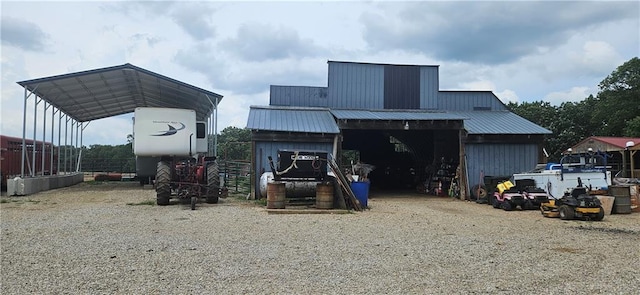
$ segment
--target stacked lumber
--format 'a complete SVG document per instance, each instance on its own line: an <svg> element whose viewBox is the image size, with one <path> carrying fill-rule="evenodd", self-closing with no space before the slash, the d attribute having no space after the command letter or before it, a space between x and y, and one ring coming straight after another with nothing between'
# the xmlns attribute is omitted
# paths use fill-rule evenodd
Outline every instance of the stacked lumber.
<svg viewBox="0 0 640 295"><path fill-rule="evenodd" d="M334 159L328 159L329 166L332 172L335 176L337 182L341 190L347 209L350 209L358 211L363 211L363 208L353 192L350 187L350 183L340 169Z"/></svg>

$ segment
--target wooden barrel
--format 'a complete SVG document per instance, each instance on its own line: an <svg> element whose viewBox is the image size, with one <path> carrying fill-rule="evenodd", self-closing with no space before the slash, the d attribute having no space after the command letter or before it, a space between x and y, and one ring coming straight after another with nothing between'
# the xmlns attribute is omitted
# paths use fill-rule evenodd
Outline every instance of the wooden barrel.
<svg viewBox="0 0 640 295"><path fill-rule="evenodd" d="M284 182L272 182L267 184L267 209L285 209L285 204L286 188Z"/></svg>
<svg viewBox="0 0 640 295"><path fill-rule="evenodd" d="M328 182L325 182L316 184L316 209L333 209L333 202L334 198L333 189L333 184Z"/></svg>

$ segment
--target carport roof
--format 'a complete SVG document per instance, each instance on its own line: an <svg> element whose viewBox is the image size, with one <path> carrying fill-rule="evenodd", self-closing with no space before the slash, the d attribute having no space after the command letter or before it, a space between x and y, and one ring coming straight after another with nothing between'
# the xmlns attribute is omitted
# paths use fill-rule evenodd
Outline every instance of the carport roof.
<svg viewBox="0 0 640 295"><path fill-rule="evenodd" d="M60 75L23 81L17 83L77 121L84 122L133 112L136 107L160 107L192 109L196 111L198 120L205 120L213 111L216 107L216 103L222 99L222 95L161 75L127 63L122 65Z"/></svg>

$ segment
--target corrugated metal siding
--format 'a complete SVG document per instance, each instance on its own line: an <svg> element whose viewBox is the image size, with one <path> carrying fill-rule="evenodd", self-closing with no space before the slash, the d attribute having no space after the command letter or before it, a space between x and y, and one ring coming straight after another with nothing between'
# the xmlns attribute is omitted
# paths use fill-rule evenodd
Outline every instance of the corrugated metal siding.
<svg viewBox="0 0 640 295"><path fill-rule="evenodd" d="M490 91L440 91L438 94L438 110L457 111L472 111L476 108L485 108L485 110L507 110L506 106Z"/></svg>
<svg viewBox="0 0 640 295"><path fill-rule="evenodd" d="M481 172L486 176L510 176L515 173L529 171L536 166L538 158L538 146L534 144L466 144L465 149L468 173L469 181L469 185L472 186L479 183Z"/></svg>
<svg viewBox="0 0 640 295"><path fill-rule="evenodd" d="M420 109L437 109L438 107L439 76L439 70L438 66L421 66L420 69Z"/></svg>
<svg viewBox="0 0 640 295"><path fill-rule="evenodd" d="M453 114L466 118L464 124L465 128L469 134L551 134L552 132L511 112L509 111L469 111L467 112L450 112Z"/></svg>
<svg viewBox="0 0 640 295"><path fill-rule="evenodd" d="M344 63L338 62L329 62L328 79L328 103L327 107L331 108L354 109L384 109L384 66L371 64Z"/></svg>
<svg viewBox="0 0 640 295"><path fill-rule="evenodd" d="M272 157L274 161L277 161L277 154L278 150L305 150L324 151L332 154L333 147L331 143L315 143L311 142L307 143L295 142L261 142L255 142L256 152L256 158L255 177L256 175L255 182L256 186L254 188L257 196L259 193L259 184L260 178L263 172L269 172L271 171L268 159L268 155ZM277 169L277 163L274 164Z"/></svg>
<svg viewBox="0 0 640 295"><path fill-rule="evenodd" d="M384 68L384 109L419 109L420 105L420 68L416 66L385 65Z"/></svg>
<svg viewBox="0 0 640 295"><path fill-rule="evenodd" d="M290 106L313 107L327 107L328 103L327 94L327 87L290 86L271 85L270 90L270 105L275 106Z"/></svg>
<svg viewBox="0 0 640 295"><path fill-rule="evenodd" d="M322 110L304 109L288 109L265 107L257 107L251 106L246 127L253 130L285 131L290 132L328 133L333 134L341 133L334 118L327 109Z"/></svg>
<svg viewBox="0 0 640 295"><path fill-rule="evenodd" d="M330 112L338 119L350 119L373 120L461 120L466 118L457 114L442 112L431 112L425 111L421 112L417 111L380 111L358 110L335 110L335 109Z"/></svg>

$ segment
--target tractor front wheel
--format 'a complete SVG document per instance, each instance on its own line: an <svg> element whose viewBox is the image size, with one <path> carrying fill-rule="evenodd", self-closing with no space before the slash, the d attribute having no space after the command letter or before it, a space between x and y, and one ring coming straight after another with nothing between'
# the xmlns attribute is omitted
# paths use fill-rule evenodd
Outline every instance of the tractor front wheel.
<svg viewBox="0 0 640 295"><path fill-rule="evenodd" d="M156 187L157 201L157 205L164 206L169 204L170 197L171 193L170 183L171 177L171 172L169 164L165 161L160 161L157 165L157 170L155 183Z"/></svg>

